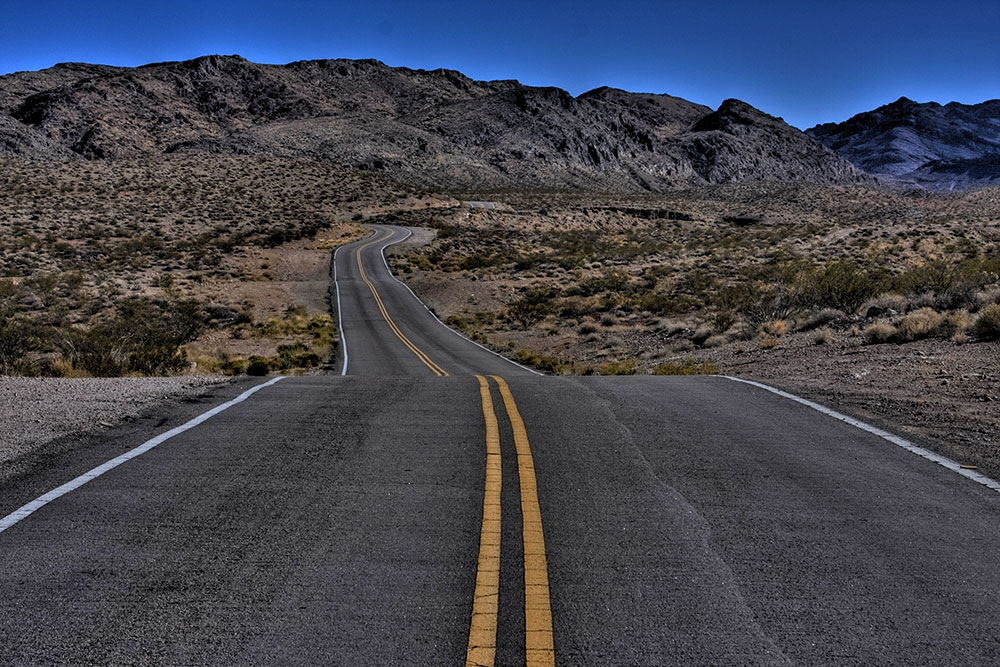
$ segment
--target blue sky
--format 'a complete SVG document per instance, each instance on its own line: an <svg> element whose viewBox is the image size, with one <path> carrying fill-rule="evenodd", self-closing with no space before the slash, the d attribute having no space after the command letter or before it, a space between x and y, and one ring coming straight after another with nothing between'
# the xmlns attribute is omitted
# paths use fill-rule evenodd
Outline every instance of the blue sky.
<svg viewBox="0 0 1000 667"><path fill-rule="evenodd" d="M391 65L457 69L478 79L515 78L532 85L555 85L577 94L601 85L675 95L714 107L727 97L737 97L802 128L826 121L837 121L904 96L919 100L977 102L1000 97L1000 2L855 1L657 2L642 0L597 1L423 2L380 0L345 2L245 0L241 3L174 1L87 2L0 0L0 73L44 68L68 60L132 66L162 60L180 60L211 53L236 53L258 62L280 63L311 58L377 58Z"/></svg>

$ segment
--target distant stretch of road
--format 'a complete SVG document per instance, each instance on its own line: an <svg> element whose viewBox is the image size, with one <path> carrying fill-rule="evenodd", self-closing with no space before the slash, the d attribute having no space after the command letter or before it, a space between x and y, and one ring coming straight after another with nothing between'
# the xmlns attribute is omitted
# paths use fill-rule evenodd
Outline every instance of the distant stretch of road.
<svg viewBox="0 0 1000 667"><path fill-rule="evenodd" d="M80 438L79 446L0 486L0 665L1000 665L1000 492L869 432L766 389L717 377L547 377L518 366L447 329L388 271L382 251L410 234L406 229L379 225L370 237L337 250L333 293L343 337L334 372L259 384L236 384L205 404L185 404L98 437Z"/></svg>

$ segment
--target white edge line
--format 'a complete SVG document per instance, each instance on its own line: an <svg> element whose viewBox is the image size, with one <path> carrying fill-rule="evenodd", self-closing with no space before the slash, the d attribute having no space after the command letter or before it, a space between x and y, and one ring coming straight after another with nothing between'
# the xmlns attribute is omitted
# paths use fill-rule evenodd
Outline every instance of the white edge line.
<svg viewBox="0 0 1000 667"><path fill-rule="evenodd" d="M884 430L830 409L824 406L759 382L728 376L717 376L736 382L751 385L804 405L857 428L884 439L917 455L940 465L958 474L982 485L994 491L1000 492L1000 482L975 471L964 468L957 462L916 445L911 442Z"/></svg>
<svg viewBox="0 0 1000 667"><path fill-rule="evenodd" d="M339 251L343 246L338 246L335 251L333 257L333 275L335 287L339 337L343 354L343 363L341 375L346 375L348 364L348 352L346 336L342 322L342 312L340 291L337 273L337 258Z"/></svg>
<svg viewBox="0 0 1000 667"><path fill-rule="evenodd" d="M524 370L543 377L545 374L533 369L525 366L471 339L459 331L449 326L445 323L425 304L421 301L407 284L396 277L388 266L384 252L388 246L402 243L412 235L412 230L404 228L408 234L401 239L383 245L380 251L383 263L385 266L390 277L409 291L416 301L422 305L441 326L470 343Z"/></svg>
<svg viewBox="0 0 1000 667"><path fill-rule="evenodd" d="M342 310L337 268L337 258L339 251L346 244L336 247L333 257L333 275L335 286L339 336L344 358L341 372L341 376L346 375L348 367L348 351L345 331L342 322ZM377 230L373 230L372 234L359 240L365 240L377 234Z"/></svg>
<svg viewBox="0 0 1000 667"><path fill-rule="evenodd" d="M210 410L171 430L161 434L54 489L26 504L0 520L0 533L12 527L49 503L65 495L124 463L152 449L162 443L178 435L199 425L225 410L248 399L253 394L284 379L284 376L279 376L269 381L256 386L244 392L237 397Z"/></svg>

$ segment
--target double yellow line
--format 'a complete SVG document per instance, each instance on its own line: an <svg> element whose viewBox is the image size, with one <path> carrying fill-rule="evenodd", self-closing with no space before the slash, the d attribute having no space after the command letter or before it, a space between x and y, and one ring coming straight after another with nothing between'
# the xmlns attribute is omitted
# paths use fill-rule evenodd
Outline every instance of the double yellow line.
<svg viewBox="0 0 1000 667"><path fill-rule="evenodd" d="M554 667L555 658L549 588L543 530L533 461L525 427L507 383L500 376L491 376L498 386L512 429L517 455L522 515L522 535L524 566L526 663L528 667ZM487 464L480 546L474 599L466 661L467 667L493 667L495 659L499 593L501 516L501 458L499 429L487 378L477 375L486 429Z"/></svg>
<svg viewBox="0 0 1000 667"><path fill-rule="evenodd" d="M525 427L509 387L503 378L494 375L511 426L516 450L521 502L525 597L526 667L554 667L555 658L549 588L543 530L533 461ZM466 661L468 667L493 667L495 661L499 598L502 472L499 428L488 380L477 374L486 428L486 479L475 592ZM403 333L390 316L377 289L365 272L362 251L382 241L384 237L358 247L356 258L361 278L370 289L377 305L388 326L405 346L425 365L439 377L449 375Z"/></svg>
<svg viewBox="0 0 1000 667"><path fill-rule="evenodd" d="M437 364L424 352L404 335L389 314L374 284L370 281L365 272L361 255L362 251L384 240L381 238L357 248L356 258L361 278L370 289L381 313L390 328L405 346L413 352L422 363L438 376L448 376L449 374Z"/></svg>

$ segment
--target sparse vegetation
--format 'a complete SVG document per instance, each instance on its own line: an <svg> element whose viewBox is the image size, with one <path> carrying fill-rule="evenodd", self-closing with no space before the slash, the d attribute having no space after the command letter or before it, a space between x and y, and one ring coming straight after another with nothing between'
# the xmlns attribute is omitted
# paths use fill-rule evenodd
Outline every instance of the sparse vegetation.
<svg viewBox="0 0 1000 667"><path fill-rule="evenodd" d="M690 375L713 374L719 374L719 370L715 365L710 362L700 362L692 358L688 358L680 362L666 362L658 364L653 370L653 375Z"/></svg>
<svg viewBox="0 0 1000 667"><path fill-rule="evenodd" d="M1000 295L1000 237L989 229L990 208L980 198L941 200L857 189L835 194L815 186L734 186L628 200L595 207L593 198L568 195L506 195L505 208L437 212L431 225L439 231L436 241L397 260L419 281L422 275L448 276L447 283L488 285L495 295L489 323L482 320L483 306L454 314L456 325L478 341L503 347L508 341L546 356L576 359L578 369L612 369L620 359L639 359L638 372L652 372L658 357L698 350L725 350L744 343L765 351L785 348L785 340L801 332L821 331L808 340L818 346L831 346L855 326L862 341L983 340L969 332L977 312ZM891 334L862 331L881 319L894 330ZM685 214L660 217L663 210Z"/></svg>
<svg viewBox="0 0 1000 667"><path fill-rule="evenodd" d="M408 191L372 176L317 162L273 158L177 155L139 161L54 162L0 159L0 369L0 373L35 375L155 375L188 372L242 373L257 348L264 348L270 369L281 370L322 364L331 352L335 333L313 317L291 322L275 311L287 305L287 294L269 285L281 279L272 260L313 247L323 254L358 233L356 226L344 221L360 208L377 207L388 193L396 206L418 206L395 199ZM195 302L199 329L179 333L175 317ZM210 346L196 342L191 353L185 349L203 332L209 332ZM309 312L314 314L326 305L312 300ZM286 330L266 324L276 316ZM326 332L321 342L311 336L317 331ZM250 327L255 315L266 323ZM307 349L277 347L302 343Z"/></svg>

